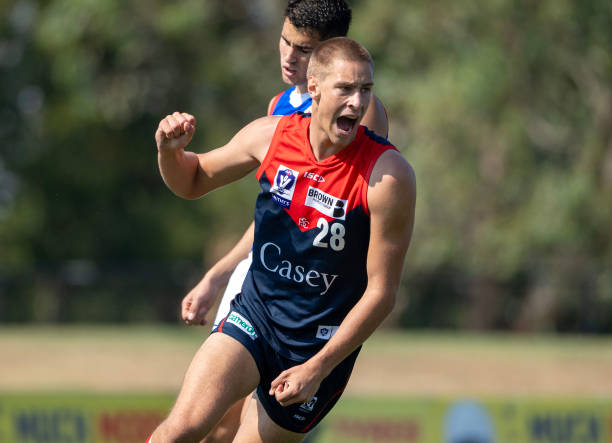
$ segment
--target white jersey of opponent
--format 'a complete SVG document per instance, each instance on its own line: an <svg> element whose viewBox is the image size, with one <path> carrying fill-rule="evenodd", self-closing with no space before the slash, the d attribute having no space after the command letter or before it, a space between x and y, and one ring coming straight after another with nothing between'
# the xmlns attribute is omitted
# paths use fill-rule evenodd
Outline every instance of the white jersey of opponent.
<svg viewBox="0 0 612 443"><path fill-rule="evenodd" d="M249 253L248 257L239 262L232 274L225 290L214 320L213 329L229 314L231 301L235 298L236 295L241 292L242 286L248 271L252 262L252 253Z"/></svg>

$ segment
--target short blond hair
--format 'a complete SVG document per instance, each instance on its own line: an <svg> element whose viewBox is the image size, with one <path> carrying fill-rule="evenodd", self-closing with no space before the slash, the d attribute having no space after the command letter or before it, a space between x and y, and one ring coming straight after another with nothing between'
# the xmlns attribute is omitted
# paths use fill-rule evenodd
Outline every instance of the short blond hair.
<svg viewBox="0 0 612 443"><path fill-rule="evenodd" d="M345 37L336 37L321 42L312 53L307 70L307 77L323 78L328 73L333 61L338 60L353 61L369 63L372 68L374 67L373 59L365 47L352 39Z"/></svg>

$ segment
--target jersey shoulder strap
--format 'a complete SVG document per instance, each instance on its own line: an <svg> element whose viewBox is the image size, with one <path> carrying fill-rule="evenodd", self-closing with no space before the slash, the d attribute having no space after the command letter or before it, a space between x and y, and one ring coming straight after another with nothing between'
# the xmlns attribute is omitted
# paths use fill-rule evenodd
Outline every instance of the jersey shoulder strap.
<svg viewBox="0 0 612 443"><path fill-rule="evenodd" d="M284 93L286 91L281 91L283 92L279 92L272 100L271 105L269 109L269 114L267 115L273 115L274 113L274 111L277 105L279 100Z"/></svg>

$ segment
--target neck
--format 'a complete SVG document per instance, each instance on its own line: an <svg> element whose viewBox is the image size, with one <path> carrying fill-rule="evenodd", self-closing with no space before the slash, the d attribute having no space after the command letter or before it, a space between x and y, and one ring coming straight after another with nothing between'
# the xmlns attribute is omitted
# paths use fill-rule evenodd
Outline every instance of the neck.
<svg viewBox="0 0 612 443"><path fill-rule="evenodd" d="M295 84L296 90L299 94L304 94L308 92L307 87L307 83L303 83L305 84Z"/></svg>
<svg viewBox="0 0 612 443"><path fill-rule="evenodd" d="M347 146L334 144L330 139L326 132L318 125L314 118L312 118L309 130L309 139L312 151L314 156L317 161L322 161L336 154Z"/></svg>

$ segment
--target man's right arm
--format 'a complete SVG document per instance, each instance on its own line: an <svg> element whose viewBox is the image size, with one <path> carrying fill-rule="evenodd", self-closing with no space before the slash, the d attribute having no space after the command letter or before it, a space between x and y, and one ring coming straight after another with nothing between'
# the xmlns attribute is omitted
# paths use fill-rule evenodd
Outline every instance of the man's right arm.
<svg viewBox="0 0 612 443"><path fill-rule="evenodd" d="M264 158L280 117L263 117L252 122L239 131L226 145L201 154L185 151L195 132L196 124L195 118L189 114L176 112L162 119L155 134L158 150L158 161L161 174L165 183L176 195L189 199L198 198L211 191L241 178L257 167Z"/></svg>
<svg viewBox="0 0 612 443"><path fill-rule="evenodd" d="M223 257L208 270L201 280L184 298L182 302L182 317L186 324L205 324L205 316L214 304L219 294L222 287L226 286L232 273L240 262L247 257L252 247L254 239L254 222L251 223L237 244Z"/></svg>

